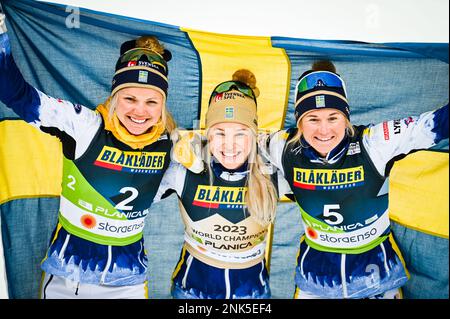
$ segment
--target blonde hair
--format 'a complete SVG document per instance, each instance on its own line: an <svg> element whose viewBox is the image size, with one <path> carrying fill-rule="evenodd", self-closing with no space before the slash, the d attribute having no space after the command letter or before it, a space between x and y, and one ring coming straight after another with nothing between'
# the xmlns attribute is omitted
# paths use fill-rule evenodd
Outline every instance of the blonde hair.
<svg viewBox="0 0 450 319"><path fill-rule="evenodd" d="M175 119L174 121L173 117L169 111L166 106L165 99L164 100L161 115L161 121L164 127L169 134L170 134L175 130L176 126ZM109 119L113 119L112 118L117 107L118 101L118 93L121 91L119 90L110 97L109 108Z"/></svg>
<svg viewBox="0 0 450 319"><path fill-rule="evenodd" d="M270 175L262 173L265 165L261 157L257 152L256 133L252 130L252 135L251 150L248 157L249 169L248 177L246 183L247 191L245 197L246 206L251 216L262 226L267 227L275 218L278 198L276 190L271 180ZM206 155L206 159L210 180L210 185L213 185L214 174L211 167L211 152L207 148ZM205 134L209 137L209 128Z"/></svg>
<svg viewBox="0 0 450 319"><path fill-rule="evenodd" d="M293 147L297 144L301 144L300 140L303 133L301 122L301 120L305 117L301 117L297 122L297 131L295 135L288 141L286 147ZM355 134L355 129L348 118L346 117L345 116L347 134L348 136L353 137Z"/></svg>

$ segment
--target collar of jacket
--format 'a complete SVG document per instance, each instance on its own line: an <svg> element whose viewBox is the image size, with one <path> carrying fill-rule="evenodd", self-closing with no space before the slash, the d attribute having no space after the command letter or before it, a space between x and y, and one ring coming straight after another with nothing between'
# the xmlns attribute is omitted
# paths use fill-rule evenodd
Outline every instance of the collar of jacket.
<svg viewBox="0 0 450 319"><path fill-rule="evenodd" d="M109 117L109 104L110 100L109 99L103 104L99 104L96 109L101 115L104 121L106 130L111 132L115 137L115 138L129 146L134 149L141 149L148 145L153 143L158 140L165 130L165 129L160 119L158 123L151 127L149 131L145 133L140 135L136 135L130 134L126 128L121 124L115 112L114 113L112 118Z"/></svg>

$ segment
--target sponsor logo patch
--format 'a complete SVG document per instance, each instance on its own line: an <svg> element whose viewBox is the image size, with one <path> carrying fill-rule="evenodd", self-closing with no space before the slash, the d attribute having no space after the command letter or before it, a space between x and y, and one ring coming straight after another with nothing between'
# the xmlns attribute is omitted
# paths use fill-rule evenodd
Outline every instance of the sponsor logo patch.
<svg viewBox="0 0 450 319"><path fill-rule="evenodd" d="M401 120L394 120L393 123L393 128L394 134L400 134L401 132Z"/></svg>
<svg viewBox="0 0 450 319"><path fill-rule="evenodd" d="M234 107L230 106L231 107L226 107L225 110L225 119L231 120L229 119L234 119Z"/></svg>
<svg viewBox="0 0 450 319"><path fill-rule="evenodd" d="M389 140L390 139L389 132L388 122L384 121L386 122L383 122L383 126L384 138L385 140Z"/></svg>
<svg viewBox="0 0 450 319"><path fill-rule="evenodd" d="M408 125L414 122L414 119L411 117L407 117L409 118L404 119L404 122L407 127L410 126Z"/></svg>
<svg viewBox="0 0 450 319"><path fill-rule="evenodd" d="M82 106L79 104L73 104L75 112L77 113L75 114L79 114L81 112Z"/></svg>
<svg viewBox="0 0 450 319"><path fill-rule="evenodd" d="M225 187L205 185L198 185L196 193L192 205L197 206L208 208L235 209L242 209L246 205L245 201L245 195L247 191L247 187Z"/></svg>
<svg viewBox="0 0 450 319"><path fill-rule="evenodd" d="M223 99L223 93L219 93L215 95L214 100L215 102L219 101Z"/></svg>
<svg viewBox="0 0 450 319"><path fill-rule="evenodd" d="M316 107L317 108L321 108L325 107L325 96L323 95L319 95L315 97Z"/></svg>
<svg viewBox="0 0 450 319"><path fill-rule="evenodd" d="M294 186L299 188L313 190L338 190L351 188L360 186L364 184L364 171L363 166L354 167L345 169L308 169L294 168Z"/></svg>
<svg viewBox="0 0 450 319"><path fill-rule="evenodd" d="M148 79L148 71L139 71L138 82L145 83L147 83Z"/></svg>
<svg viewBox="0 0 450 319"><path fill-rule="evenodd" d="M152 174L160 174L164 166L166 154L166 152L141 152L123 151L105 145L94 163L94 165L113 170L122 171L133 173Z"/></svg>
<svg viewBox="0 0 450 319"><path fill-rule="evenodd" d="M81 216L80 221L83 226L89 229L91 229L95 227L97 223L95 218L94 217L94 216L87 214Z"/></svg>
<svg viewBox="0 0 450 319"><path fill-rule="evenodd" d="M356 143L350 143L349 146L347 153L347 155L352 155L356 154L361 153L361 151L360 147L359 142L354 142Z"/></svg>

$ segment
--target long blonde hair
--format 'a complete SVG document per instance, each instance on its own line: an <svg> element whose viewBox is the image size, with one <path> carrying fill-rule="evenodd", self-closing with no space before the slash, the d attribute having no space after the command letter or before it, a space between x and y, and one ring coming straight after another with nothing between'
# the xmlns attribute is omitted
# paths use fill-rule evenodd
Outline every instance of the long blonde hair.
<svg viewBox="0 0 450 319"><path fill-rule="evenodd" d="M174 121L173 117L169 111L166 106L165 100L164 100L162 108L161 117L161 121L164 127L169 134L170 134L175 130L176 126L175 119ZM109 118L111 119L113 116L118 104L118 94L120 91L119 89L114 95L110 97L109 108Z"/></svg>
<svg viewBox="0 0 450 319"><path fill-rule="evenodd" d="M270 175L263 172L265 165L261 157L257 151L256 133L252 130L251 150L248 157L249 169L248 176L246 183L247 191L245 197L246 206L251 216L262 226L267 227L275 218L278 198L276 190L271 180ZM210 180L210 185L213 185L214 174L211 167L211 153L208 147L206 149L206 159ZM205 132L209 142L209 129Z"/></svg>

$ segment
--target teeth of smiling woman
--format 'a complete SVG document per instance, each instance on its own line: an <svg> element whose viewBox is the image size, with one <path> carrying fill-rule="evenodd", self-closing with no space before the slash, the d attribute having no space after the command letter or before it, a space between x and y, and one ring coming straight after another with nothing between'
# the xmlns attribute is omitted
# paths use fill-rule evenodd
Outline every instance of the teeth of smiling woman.
<svg viewBox="0 0 450 319"><path fill-rule="evenodd" d="M224 156L229 157L237 156L239 154L237 153L222 153Z"/></svg>
<svg viewBox="0 0 450 319"><path fill-rule="evenodd" d="M327 139L316 138L319 140L325 142L331 140L332 138L331 137Z"/></svg>
<svg viewBox="0 0 450 319"><path fill-rule="evenodd" d="M132 117L129 118L134 122L138 124L143 124L146 120L147 119L139 120Z"/></svg>

